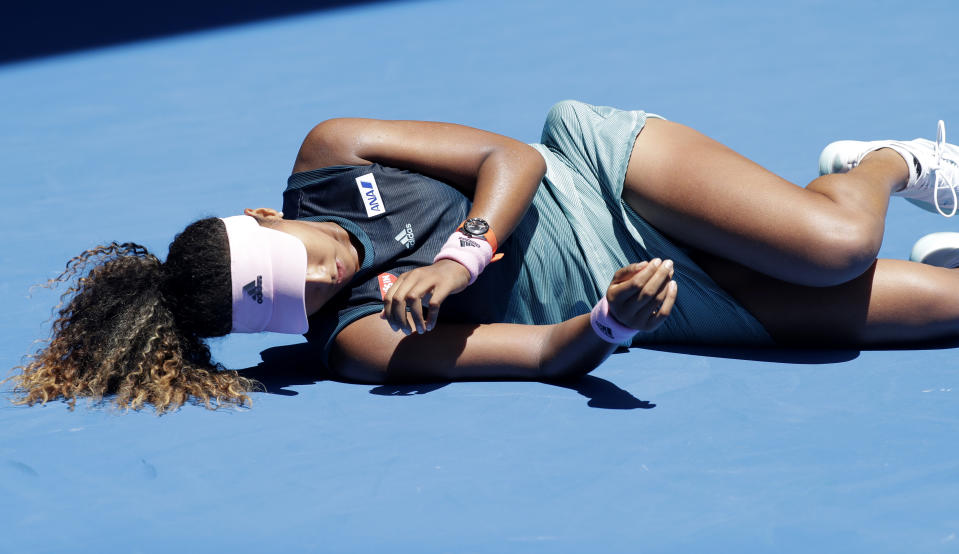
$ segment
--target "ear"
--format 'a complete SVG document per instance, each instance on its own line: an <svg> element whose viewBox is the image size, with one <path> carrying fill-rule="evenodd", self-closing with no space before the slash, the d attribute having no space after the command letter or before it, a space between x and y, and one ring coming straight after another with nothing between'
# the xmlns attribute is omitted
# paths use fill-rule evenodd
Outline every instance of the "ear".
<svg viewBox="0 0 959 554"><path fill-rule="evenodd" d="M250 209L248 208L244 210L244 214L259 219L282 219L283 213L271 208L262 208Z"/></svg>

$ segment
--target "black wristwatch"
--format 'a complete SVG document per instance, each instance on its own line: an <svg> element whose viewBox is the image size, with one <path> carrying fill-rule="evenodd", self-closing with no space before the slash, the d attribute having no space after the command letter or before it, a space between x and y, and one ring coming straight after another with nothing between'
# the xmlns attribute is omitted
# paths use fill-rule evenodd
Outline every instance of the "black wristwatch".
<svg viewBox="0 0 959 554"><path fill-rule="evenodd" d="M474 217L467 219L456 229L469 237L481 239L490 245L493 253L492 261L497 261L503 257L502 253L497 254L498 246L498 239L486 220Z"/></svg>
<svg viewBox="0 0 959 554"><path fill-rule="evenodd" d="M490 227L487 221L483 219L473 217L475 218L470 218L463 222L462 227L464 233L472 237L483 238L485 241L485 236L489 231Z"/></svg>

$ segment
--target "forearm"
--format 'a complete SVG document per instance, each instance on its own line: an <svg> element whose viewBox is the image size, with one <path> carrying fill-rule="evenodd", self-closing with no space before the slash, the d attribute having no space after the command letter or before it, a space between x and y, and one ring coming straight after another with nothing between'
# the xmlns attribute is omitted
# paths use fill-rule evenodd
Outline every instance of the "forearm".
<svg viewBox="0 0 959 554"><path fill-rule="evenodd" d="M545 162L539 152L527 144L498 134L454 124L410 121L383 121L366 119L347 118L328 120L318 125L308 134L298 154L294 172L335 165L357 165L377 163L406 169L439 179L457 188L473 200L470 216L485 219L501 243L508 237L526 212L546 171Z"/></svg>
<svg viewBox="0 0 959 554"><path fill-rule="evenodd" d="M510 145L494 149L486 156L478 169L472 207L468 217L478 217L486 220L500 244L511 234L526 212L546 171L545 162L540 154L530 146L520 143L515 143Z"/></svg>
<svg viewBox="0 0 959 554"><path fill-rule="evenodd" d="M622 268L616 272L606 294L590 313L581 315L554 326L541 344L540 366L545 378L570 378L583 375L598 366L617 346L617 342L629 340L638 332L655 330L666 320L675 305L677 286L672 277L674 273L672 262L655 259L650 262L638 262ZM602 330L614 342L610 343L600 338L593 329L590 318L595 318L597 328Z"/></svg>
<svg viewBox="0 0 959 554"><path fill-rule="evenodd" d="M578 377L590 372L600 364L618 347L599 338L591 327L589 314L584 314L552 326L549 333L547 333L541 346L540 361L540 373L544 379L561 379Z"/></svg>
<svg viewBox="0 0 959 554"><path fill-rule="evenodd" d="M432 332L407 336L390 330L386 323L375 314L355 321L338 334L329 365L339 377L347 380L372 383L483 380L554 380L578 377L596 368L616 347L599 339L591 329L588 313L554 325L491 324L480 325L460 324L439 325Z"/></svg>

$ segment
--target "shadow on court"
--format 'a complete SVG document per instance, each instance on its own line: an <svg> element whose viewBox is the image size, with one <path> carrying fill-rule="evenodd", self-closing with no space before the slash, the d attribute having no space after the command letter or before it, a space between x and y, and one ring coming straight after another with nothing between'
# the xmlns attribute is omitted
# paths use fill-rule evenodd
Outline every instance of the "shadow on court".
<svg viewBox="0 0 959 554"><path fill-rule="evenodd" d="M589 399L586 405L595 408L627 410L634 409L648 409L655 408L655 404L637 398L627 391L604 379L591 375L587 375L579 379L567 382L544 382L544 384L570 389ZM370 390L371 394L390 396L411 396L425 394L446 386L451 383L433 383L431 384L399 385L386 385L378 386Z"/></svg>
<svg viewBox="0 0 959 554"><path fill-rule="evenodd" d="M298 393L288 387L314 384L326 380L342 381L333 377L319 361L321 354L319 347L308 343L267 348L261 352L261 362L255 366L239 370L239 375L259 381L267 393L285 396L294 396ZM757 348L686 345L647 345L643 349L657 351L727 359L810 365L844 363L860 357L861 350L850 349ZM611 382L593 375L587 375L577 380L544 382L544 384L572 390L588 399L587 405L594 408L624 410L655 408L655 404L638 398ZM416 396L431 393L452 383L446 382L433 383L397 384L374 386L369 392L376 395L389 396ZM959 341L937 341L918 344L886 347L880 350L915 349L945 349L959 347Z"/></svg>
<svg viewBox="0 0 959 554"><path fill-rule="evenodd" d="M286 396L294 396L299 393L286 387L313 384L330 378L325 366L318 361L322 353L319 348L309 343L301 343L292 345L273 347L261 351L261 362L255 366L237 371L241 376L259 381L268 393Z"/></svg>
<svg viewBox="0 0 959 554"><path fill-rule="evenodd" d="M288 387L314 384L326 380L334 380L324 366L317 361L321 354L319 348L308 343L290 345L269 348L261 352L261 362L255 366L239 370L241 376L259 381L267 393L285 396L294 396L299 394ZM640 399L609 381L592 375L587 375L574 381L556 381L543 384L570 389L587 398L587 405L594 408L624 410L654 408L655 404ZM415 396L429 393L449 385L448 382L432 383L386 385L374 386L369 393L384 396Z"/></svg>
<svg viewBox="0 0 959 554"><path fill-rule="evenodd" d="M641 349L673 353L729 359L779 363L802 364L826 364L847 362L859 357L862 350L844 348L808 348L762 347L687 345L644 345ZM880 351L917 350L938 350L959 348L959 340L935 340L877 346L863 350Z"/></svg>
<svg viewBox="0 0 959 554"><path fill-rule="evenodd" d="M758 347L689 345L644 345L640 349L728 359L797 364L824 364L845 362L856 359L860 354L860 350L852 349L813 349L791 348L764 348Z"/></svg>

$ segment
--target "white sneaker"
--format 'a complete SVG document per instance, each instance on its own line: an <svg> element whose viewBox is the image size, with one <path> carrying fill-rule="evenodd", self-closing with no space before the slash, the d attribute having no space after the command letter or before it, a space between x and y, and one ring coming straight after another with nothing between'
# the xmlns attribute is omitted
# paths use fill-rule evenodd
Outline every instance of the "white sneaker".
<svg viewBox="0 0 959 554"><path fill-rule="evenodd" d="M956 214L959 203L956 190L959 186L959 147L946 143L944 122L940 120L938 125L936 142L918 138L911 141L842 141L834 142L826 146L819 158L820 175L846 172L857 166L862 159L869 153L880 148L890 148L896 151L906 160L909 167L909 179L905 188L892 194L904 197L911 202L929 211L935 211L948 218ZM918 172L912 158L918 161L920 168ZM949 192L941 195L940 190L946 190Z"/></svg>
<svg viewBox="0 0 959 554"><path fill-rule="evenodd" d="M913 261L941 267L954 268L959 267L959 232L939 232L926 235L918 240L913 247L909 259Z"/></svg>

